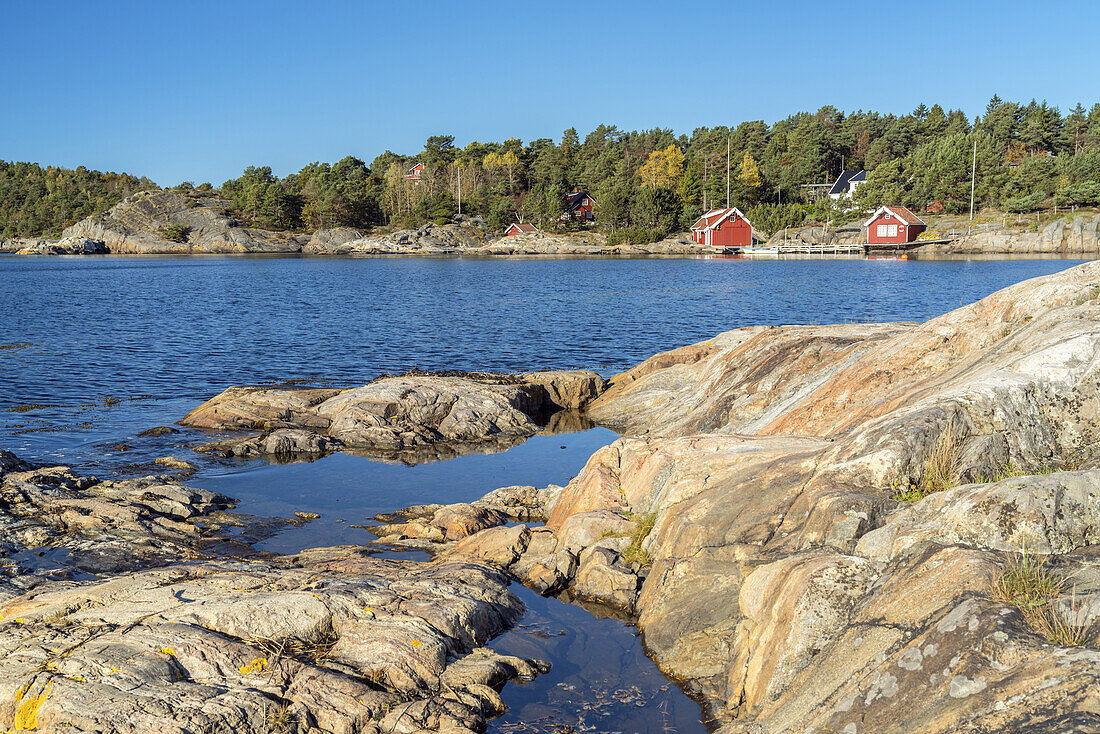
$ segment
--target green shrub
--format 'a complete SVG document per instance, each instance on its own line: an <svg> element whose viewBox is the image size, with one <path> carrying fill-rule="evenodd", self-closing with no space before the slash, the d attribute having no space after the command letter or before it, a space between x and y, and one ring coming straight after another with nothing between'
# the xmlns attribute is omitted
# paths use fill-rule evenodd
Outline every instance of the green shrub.
<svg viewBox="0 0 1100 734"><path fill-rule="evenodd" d="M1011 212L1019 213L1036 211L1041 208L1046 198L1046 193L1041 191L1037 191L1027 195L1006 199L1004 203L1004 208Z"/></svg>
<svg viewBox="0 0 1100 734"><path fill-rule="evenodd" d="M648 229L638 226L630 226L616 231L609 234L606 241L608 246L613 246L622 244L641 245L660 241L668 235L667 231L661 228Z"/></svg>
<svg viewBox="0 0 1100 734"><path fill-rule="evenodd" d="M166 240L173 242L181 243L186 242L191 231L191 227L173 223L165 226L160 230L160 235Z"/></svg>

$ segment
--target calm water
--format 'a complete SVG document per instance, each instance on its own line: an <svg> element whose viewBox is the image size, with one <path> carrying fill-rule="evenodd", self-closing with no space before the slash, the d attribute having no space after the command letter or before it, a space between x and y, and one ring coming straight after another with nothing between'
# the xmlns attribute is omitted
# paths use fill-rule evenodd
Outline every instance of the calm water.
<svg viewBox="0 0 1100 734"><path fill-rule="evenodd" d="M612 374L658 352L744 325L928 319L1016 282L1078 264L1069 260L931 261L670 259L596 260L212 258L0 258L0 445L32 461L66 463L103 475L159 471L152 459L169 454L198 461L189 447L198 436L189 430L157 438L137 436L147 428L169 424L228 385L296 379L355 386L383 372L423 369L523 370L580 367ZM374 514L417 503L469 501L501 485L565 483L613 433L599 428L577 433L536 437L507 451L409 467L338 454L310 463L270 465L260 461L202 460L192 483L238 498L240 511L283 518L301 510L322 515L300 528L286 527L261 545L275 552L367 540L370 536L358 526ZM633 626L595 618L584 610L519 589L530 609L523 625L493 642L500 650L553 660L554 671L528 684L507 686L503 694L512 711L492 724L494 731L703 731L698 708L645 658Z"/></svg>
<svg viewBox="0 0 1100 734"><path fill-rule="evenodd" d="M40 460L64 461L98 470L111 462L104 449L151 426L173 422L197 404L231 384L309 378L356 385L382 372L437 368L507 370L584 367L612 374L658 352L743 325L930 318L1017 281L1061 270L1077 260L934 261L667 259L601 260L212 258L33 258L0 255L0 345L30 345L0 351L0 445Z"/></svg>

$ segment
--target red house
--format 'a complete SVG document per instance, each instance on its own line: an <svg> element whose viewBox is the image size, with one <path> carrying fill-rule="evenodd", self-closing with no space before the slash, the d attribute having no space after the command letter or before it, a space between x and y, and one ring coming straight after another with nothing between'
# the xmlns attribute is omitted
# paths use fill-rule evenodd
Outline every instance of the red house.
<svg viewBox="0 0 1100 734"><path fill-rule="evenodd" d="M535 226L529 223L513 223L504 231L504 236L509 236L527 233L535 233L539 231Z"/></svg>
<svg viewBox="0 0 1100 734"><path fill-rule="evenodd" d="M575 191L564 196L562 201L564 212L560 218L563 221L571 219L583 221L593 221L595 218L595 203L591 196L585 191Z"/></svg>
<svg viewBox="0 0 1100 734"><path fill-rule="evenodd" d="M413 182L419 184L422 172L426 169L423 163L417 163L405 174L404 178Z"/></svg>
<svg viewBox="0 0 1100 734"><path fill-rule="evenodd" d="M697 221L691 228L693 240L697 243L726 248L733 247L748 247L752 245L753 229L751 222L736 207L715 209L708 212L701 217Z"/></svg>
<svg viewBox="0 0 1100 734"><path fill-rule="evenodd" d="M881 206L864 225L868 231L868 244L900 244L912 242L926 229L927 224L905 207L897 206Z"/></svg>

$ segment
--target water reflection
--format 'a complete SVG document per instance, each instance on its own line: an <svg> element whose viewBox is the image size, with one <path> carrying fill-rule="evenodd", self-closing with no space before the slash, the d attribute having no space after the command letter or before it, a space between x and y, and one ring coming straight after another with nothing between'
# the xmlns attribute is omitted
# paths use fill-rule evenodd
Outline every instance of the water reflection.
<svg viewBox="0 0 1100 734"><path fill-rule="evenodd" d="M553 661L552 671L529 682L505 686L502 695L510 710L489 724L489 731L502 733L529 732L560 734L568 732L705 732L698 705L661 674L658 668L644 653L635 627L612 617L598 618L585 609L550 598L543 598L527 588L514 584L511 589L523 599L528 611L519 625L490 642L490 646L503 653Z"/></svg>

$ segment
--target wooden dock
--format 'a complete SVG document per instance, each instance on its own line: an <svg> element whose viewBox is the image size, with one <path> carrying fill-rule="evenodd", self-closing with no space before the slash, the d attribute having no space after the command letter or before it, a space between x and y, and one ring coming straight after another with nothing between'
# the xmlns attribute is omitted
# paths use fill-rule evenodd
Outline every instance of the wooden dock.
<svg viewBox="0 0 1100 734"><path fill-rule="evenodd" d="M864 254L864 246L860 244L825 244L809 243L798 240L790 240L777 243L776 247L779 254L831 255L859 255Z"/></svg>
<svg viewBox="0 0 1100 734"><path fill-rule="evenodd" d="M945 238L947 239L927 240L919 240L907 243L891 243L867 244L862 246L865 250L865 254L870 255L889 255L906 254L916 248L928 245L951 244L957 240L953 238Z"/></svg>
<svg viewBox="0 0 1100 734"><path fill-rule="evenodd" d="M721 249L722 253L766 257L791 255L882 256L904 256L914 249L927 245L950 244L958 240L955 238L932 240L922 240L906 243L893 243L871 244L867 243L849 244L830 244L810 243L799 240L785 240L777 243L748 248L733 247Z"/></svg>

